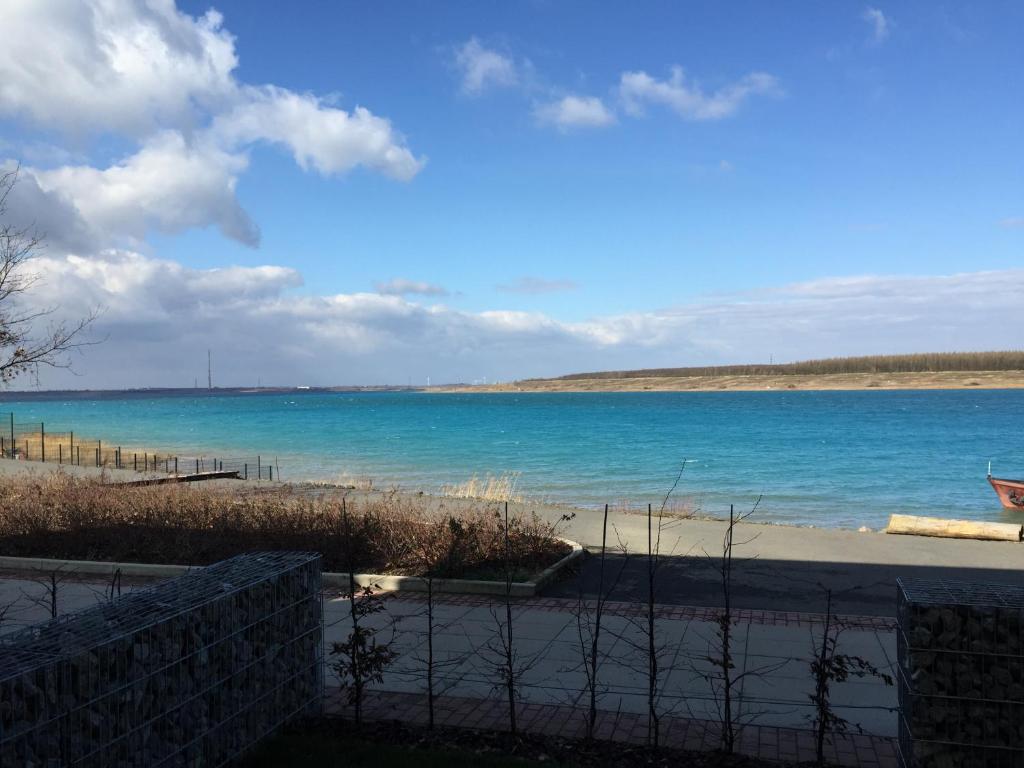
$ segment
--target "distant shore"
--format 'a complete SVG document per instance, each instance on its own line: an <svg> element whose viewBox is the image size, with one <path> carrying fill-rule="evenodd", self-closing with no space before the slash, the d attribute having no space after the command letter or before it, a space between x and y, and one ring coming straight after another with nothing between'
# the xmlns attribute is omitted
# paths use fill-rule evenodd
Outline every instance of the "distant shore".
<svg viewBox="0 0 1024 768"><path fill-rule="evenodd" d="M944 371L940 372L889 373L737 375L703 376L664 376L613 378L533 379L500 384L436 386L427 390L434 393L462 392L658 392L769 391L773 390L824 391L1006 389L1024 389L1024 371Z"/></svg>

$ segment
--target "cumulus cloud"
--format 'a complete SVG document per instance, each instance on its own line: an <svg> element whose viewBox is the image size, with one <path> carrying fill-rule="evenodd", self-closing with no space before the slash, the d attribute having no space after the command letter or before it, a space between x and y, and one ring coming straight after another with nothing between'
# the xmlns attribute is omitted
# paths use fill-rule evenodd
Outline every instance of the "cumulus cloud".
<svg viewBox="0 0 1024 768"><path fill-rule="evenodd" d="M5 42L0 48L0 113L28 118L41 125L78 133L84 130L107 130L139 136L162 127L187 128L200 119L201 112L231 96L236 87L232 73L238 63L232 36L222 28L222 15L212 10L196 19L175 9L173 1L97 0L70 3L63 0L17 0L3 4L0 17Z"/></svg>
<svg viewBox="0 0 1024 768"><path fill-rule="evenodd" d="M358 106L351 112L327 106L318 98L310 94L300 94L272 86L245 89L246 98L228 112L216 118L211 132L214 136L232 146L243 145L258 141L277 143L289 148L298 164L304 169L312 168L325 175L344 173L358 166L374 169L399 180L408 181L421 170L425 161L415 157L387 119L376 116L366 109Z"/></svg>
<svg viewBox="0 0 1024 768"><path fill-rule="evenodd" d="M427 282L410 280L402 278L396 278L388 281L377 283L374 287L379 294L399 296L408 295L439 296L449 296L449 291L442 286Z"/></svg>
<svg viewBox="0 0 1024 768"><path fill-rule="evenodd" d="M682 68L675 65L668 80L660 80L643 71L624 72L620 77L619 92L625 111L634 116L643 115L647 106L653 104L669 108L684 120L706 121L723 119L736 113L751 96L777 94L781 91L777 78L772 75L761 72L750 73L734 83L726 85L711 93L705 92L698 83L687 78Z"/></svg>
<svg viewBox="0 0 1024 768"><path fill-rule="evenodd" d="M558 374L576 370L750 361L762 358L766 348L787 359L854 354L910 352L933 349L938 338L946 349L1012 348L1020 345L1019 329L1010 321L1024 287L1024 270L913 277L867 276L824 279L660 309L567 321L539 312L503 311L465 312L439 304L424 305L401 296L376 293L323 294L296 291L303 279L295 270L273 266L201 270L127 251L108 251L90 258L71 256L42 258L43 280L38 289L40 300L73 316L94 305L107 307L94 332L109 339L76 361L79 379L60 372L45 372L44 386L112 386L187 385L205 369L205 348L212 347L220 361L222 385L245 385L261 377L265 383L312 384L403 382L413 373L431 375L435 382L455 380L468 370L502 379ZM187 371L187 362L195 357L195 372Z"/></svg>
<svg viewBox="0 0 1024 768"><path fill-rule="evenodd" d="M560 292L574 290L580 286L574 281L562 279L550 280L532 276L524 276L510 283L499 284L495 288L504 292L535 295L540 294Z"/></svg>
<svg viewBox="0 0 1024 768"><path fill-rule="evenodd" d="M472 37L456 49L454 59L455 66L460 75L462 92L475 96L492 87L506 87L514 85L518 82L517 68L513 59L495 50L486 48L476 37Z"/></svg>
<svg viewBox="0 0 1024 768"><path fill-rule="evenodd" d="M535 116L539 123L552 125L563 131L584 127L599 127L609 125L615 122L615 117L600 98L589 96L567 95L560 99L537 106L534 111Z"/></svg>
<svg viewBox="0 0 1024 768"><path fill-rule="evenodd" d="M862 20L868 24L870 28L871 40L874 44L879 44L885 41L891 33L891 22L880 9L872 7L866 7L861 16Z"/></svg>
<svg viewBox="0 0 1024 768"><path fill-rule="evenodd" d="M65 166L52 170L26 169L26 174L46 192L68 202L74 209L77 219L87 223L98 239L97 245L112 245L123 239L140 242L149 231L176 233L194 227L217 226L225 236L251 246L259 244L259 230L234 197L237 177L247 166L246 156L227 152L208 141L187 141L179 132L165 131L149 138L139 151L120 162L102 170L89 166Z"/></svg>
<svg viewBox="0 0 1024 768"><path fill-rule="evenodd" d="M257 141L284 146L302 168L331 176L364 167L407 182L422 169L425 159L415 156L390 121L358 105L348 112L317 97L269 85L253 86L239 82L233 74L238 62L234 39L215 10L197 18L177 10L173 0L85 0L73 3L56 0L4 3L0 15L6 42L0 49L0 116L12 116L60 134L110 134L136 142L136 148L106 167L65 160L50 168L26 168L19 191L21 216L45 222L52 243L81 253L85 237L94 237L93 250L127 243L133 247L151 231L173 233L194 227L216 226L228 237L255 247L260 233L235 196L236 181L248 166L247 148Z"/></svg>

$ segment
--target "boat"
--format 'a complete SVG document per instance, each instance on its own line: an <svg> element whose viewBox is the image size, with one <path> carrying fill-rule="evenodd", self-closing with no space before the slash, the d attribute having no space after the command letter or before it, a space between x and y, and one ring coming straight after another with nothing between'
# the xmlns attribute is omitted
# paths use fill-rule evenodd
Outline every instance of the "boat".
<svg viewBox="0 0 1024 768"><path fill-rule="evenodd" d="M1016 480L996 478L989 474L987 479L997 494L1004 508L1013 509L1024 510L1024 480Z"/></svg>

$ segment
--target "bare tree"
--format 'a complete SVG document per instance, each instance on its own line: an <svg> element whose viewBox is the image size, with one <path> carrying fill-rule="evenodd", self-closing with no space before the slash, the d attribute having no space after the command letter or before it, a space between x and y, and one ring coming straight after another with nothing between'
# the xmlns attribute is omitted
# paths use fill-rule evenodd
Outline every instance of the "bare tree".
<svg viewBox="0 0 1024 768"><path fill-rule="evenodd" d="M43 250L45 236L31 227L20 227L7 220L8 198L18 179L19 168L0 174L0 383L8 383L25 372L38 372L39 367L67 368L71 365L66 353L90 343L82 339L83 333L98 315L95 309L76 322L57 321L47 323L44 331L39 328L40 324L53 315L54 308L26 309L18 299L39 281L39 275L29 270L29 263Z"/></svg>
<svg viewBox="0 0 1024 768"><path fill-rule="evenodd" d="M475 525L465 523L452 515L448 515L436 523L438 531L423 530L424 534L413 544L414 554L423 568L426 587L426 598L424 611L426 648L424 652L418 652L413 658L424 665L428 706L428 728L435 728L435 706L437 697L453 687L456 681L446 682L439 675L465 661L469 654L459 654L449 650L443 651L441 657L435 650L436 632L448 629L450 624L438 621L436 596L437 590L436 578L447 578L461 573L467 550L471 548L478 535Z"/></svg>
<svg viewBox="0 0 1024 768"><path fill-rule="evenodd" d="M606 569L608 548L607 541L609 506L605 504L602 526L602 538L599 556L597 592L593 600L589 602L584 595L582 577L576 613L577 631L588 698L588 714L586 726L586 739L593 740L598 712L597 702L601 687L599 683L599 673L606 655L601 646L602 622L607 603L618 585L627 564L628 552L620 540L619 546L620 562L614 573L608 574Z"/></svg>
<svg viewBox="0 0 1024 768"><path fill-rule="evenodd" d="M722 606L718 611L714 621L715 631L714 639L710 641L708 655L702 659L710 665L710 671L698 671L697 675L707 682L716 707L720 734L721 749L728 754L734 753L740 729L755 717L757 713L742 714L738 711L736 698L746 678L763 676L781 667L784 662L736 671L733 630L736 622L733 599L734 547L747 544L756 539L756 535L744 541L737 542L735 538L737 525L748 520L756 511L761 501L760 496L748 512L737 515L731 504L728 522L723 538L721 554L711 555L705 552L716 572L722 591Z"/></svg>
<svg viewBox="0 0 1024 768"><path fill-rule="evenodd" d="M844 682L851 677L878 677L888 686L893 685L893 678L863 658L838 652L839 639L844 627L833 613L833 590L823 587L826 607L821 638L815 642L814 654L809 666L815 682L815 691L808 695L814 707L813 721L816 743L816 765L825 767L825 743L827 737L845 735L851 726L860 732L860 725L848 721L837 713L831 702L831 684Z"/></svg>
<svg viewBox="0 0 1024 768"><path fill-rule="evenodd" d="M48 611L51 618L56 618L59 613L59 600L63 585L68 581L73 579L73 575L59 567L29 579L42 588L42 594L32 594L23 590L24 597L31 603Z"/></svg>
<svg viewBox="0 0 1024 768"><path fill-rule="evenodd" d="M373 682L382 683L384 671L397 657L391 642L383 643L378 642L375 629L369 625L369 618L385 610L385 605L369 585L357 590L355 575L356 560L354 536L346 502L342 499L342 536L348 583L347 595L350 605L351 630L345 641L333 643L331 655L337 659L332 665L338 675L342 689L346 691L348 703L352 706L355 723L361 726L363 705L366 686Z"/></svg>

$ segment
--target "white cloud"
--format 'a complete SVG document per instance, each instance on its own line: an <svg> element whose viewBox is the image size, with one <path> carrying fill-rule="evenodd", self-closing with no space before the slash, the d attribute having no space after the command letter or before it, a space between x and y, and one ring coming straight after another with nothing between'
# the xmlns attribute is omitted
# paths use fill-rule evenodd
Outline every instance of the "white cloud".
<svg viewBox="0 0 1024 768"><path fill-rule="evenodd" d="M14 0L2 4L0 26L4 31L4 42L0 50L0 113L27 117L39 124L77 134L86 130L107 130L139 136L162 127L188 128L199 120L202 111L230 97L235 87L232 73L238 62L232 36L222 28L222 17L213 9L197 19L177 10L172 1L94 0L87 2L60 0Z"/></svg>
<svg viewBox="0 0 1024 768"><path fill-rule="evenodd" d="M778 80L772 75L761 72L752 73L711 93L706 93L696 82L687 79L682 68L675 65L668 80L659 80L642 71L625 72L620 77L619 91L625 110L636 117L642 115L648 103L668 107L683 119L700 121L721 119L734 115L749 97L756 95L774 95L780 92Z"/></svg>
<svg viewBox="0 0 1024 768"><path fill-rule="evenodd" d="M501 380L588 370L760 360L769 349L779 358L795 359L854 354L911 352L936 349L1019 348L1020 332L1013 320L1017 297L1024 292L1024 270L915 277L867 276L818 280L663 309L566 321L541 313L510 311L464 312L439 304L424 305L398 296L367 293L325 295L294 291L303 281L295 270L272 266L203 270L123 251L108 251L94 257L48 257L40 261L44 279L38 289L39 300L73 316L98 303L107 307L95 331L108 341L90 348L75 362L80 377L45 371L44 386L101 387L105 386L190 385L192 377L205 370L205 348L213 348L221 369L220 384L279 383L318 384L404 382L410 374L431 375L434 381L457 380L467 369Z"/></svg>
<svg viewBox="0 0 1024 768"><path fill-rule="evenodd" d="M45 220L52 243L83 253L85 239L93 238L91 250L126 244L136 248L149 231L175 233L193 227L217 226L226 236L255 247L260 233L235 197L236 182L248 165L247 148L256 141L286 146L301 168L332 176L361 166L407 182L421 170L426 160L415 156L390 121L360 106L346 112L316 97L273 86L251 86L236 81L233 72L238 63L233 39L214 10L195 18L176 9L174 0L17 0L0 5L5 44L0 47L0 116L14 116L50 131L78 136L109 133L135 141L137 148L112 164L97 167L84 160L57 159L57 168L25 168L18 205L22 220Z"/></svg>
<svg viewBox="0 0 1024 768"><path fill-rule="evenodd" d="M514 85L518 82L518 72L514 61L509 57L495 50L484 47L476 37L473 37L456 49L454 60L455 66L460 74L462 91L469 95L478 95L490 87L506 87Z"/></svg>
<svg viewBox="0 0 1024 768"><path fill-rule="evenodd" d="M574 281L562 279L550 280L532 276L524 276L511 283L500 284L495 287L499 290L505 292L525 294L539 294L559 292L574 290L580 286Z"/></svg>
<svg viewBox="0 0 1024 768"><path fill-rule="evenodd" d="M236 200L235 191L237 177L247 166L246 156L225 151L209 141L185 139L179 132L166 131L150 137L137 153L105 169L88 166L66 166L51 170L25 169L43 190L72 205L77 215L97 236L93 247L108 247L123 241L141 241L149 231L176 233L190 228L216 225L226 236L251 246L259 244L259 230Z"/></svg>
<svg viewBox="0 0 1024 768"><path fill-rule="evenodd" d="M871 33L871 41L876 44L880 44L886 40L890 34L892 25L890 20L884 14L881 10L873 7L866 7L860 18L869 25Z"/></svg>
<svg viewBox="0 0 1024 768"><path fill-rule="evenodd" d="M357 107L351 112L327 106L318 98L309 94L300 94L272 86L244 89L245 98L231 110L217 117L212 128L212 135L230 145L245 145L259 140L286 145L292 152L297 163L304 169L314 168L323 175L344 173L358 166L368 167L400 180L408 181L421 170L425 161L415 157L387 119L376 116L363 107Z"/></svg>
<svg viewBox="0 0 1024 768"><path fill-rule="evenodd" d="M221 384L276 383L364 383L401 382L414 373L429 374L435 381L456 380L466 369L503 379L602 369L762 360L766 348L785 360L854 354L910 352L935 349L936 339L947 349L1014 348L1020 345L1019 329L1012 321L1016 298L1024 291L1024 270L915 277L867 276L818 280L664 309L565 321L541 313L510 311L463 312L440 304L424 305L398 296L367 293L325 295L293 292L303 281L296 271L275 266L203 270L122 251L110 251L91 258L72 256L41 259L44 280L38 290L41 302L60 307L72 317L96 303L108 307L95 331L109 340L88 350L76 364L80 377L47 372L46 386L136 386L192 383L186 362L195 357L195 376L205 364L194 351L212 347L220 360Z"/></svg>
<svg viewBox="0 0 1024 768"><path fill-rule="evenodd" d="M442 286L424 281L417 281L400 278L396 278L385 282L377 283L374 288L379 294L400 296L407 295L442 296L449 296L449 291Z"/></svg>
<svg viewBox="0 0 1024 768"><path fill-rule="evenodd" d="M999 222L1001 227L1009 229L1024 228L1024 216L1015 216L1009 217L1003 219Z"/></svg>
<svg viewBox="0 0 1024 768"><path fill-rule="evenodd" d="M599 97L568 95L560 99L537 106L534 111L535 116L540 123L553 125L564 131L582 127L600 127L615 123L615 117Z"/></svg>

